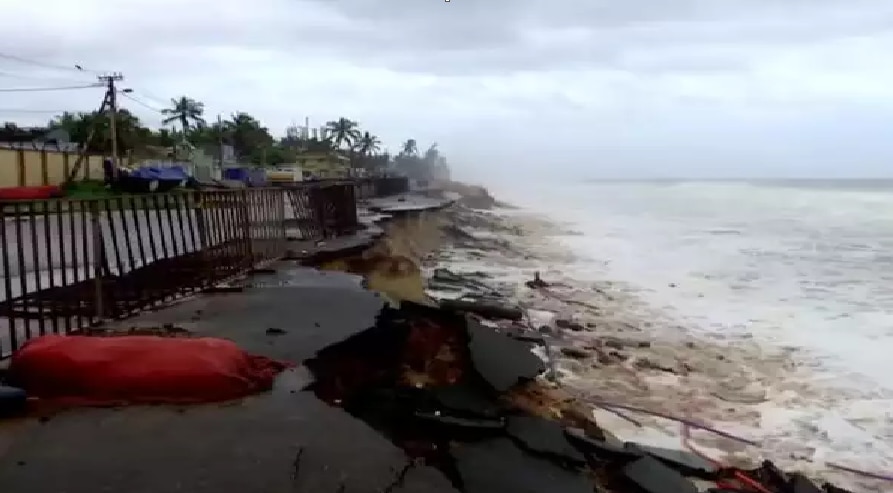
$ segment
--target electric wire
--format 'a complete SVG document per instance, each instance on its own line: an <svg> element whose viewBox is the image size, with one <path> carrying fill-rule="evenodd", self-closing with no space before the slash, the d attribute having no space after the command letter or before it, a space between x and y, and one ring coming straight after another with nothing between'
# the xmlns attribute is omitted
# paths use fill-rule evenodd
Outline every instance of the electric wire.
<svg viewBox="0 0 893 493"><path fill-rule="evenodd" d="M67 66L49 63L14 55L8 53L0 52L0 58L11 60L26 64L50 69L59 70L71 71L83 74L90 73L96 75L100 74L100 72L83 68L76 64L71 66Z"/></svg>
<svg viewBox="0 0 893 493"><path fill-rule="evenodd" d="M33 92L52 91L71 90L91 88L104 87L104 84L93 83L95 84L83 85L62 86L46 87L16 88L0 88L0 92Z"/></svg>

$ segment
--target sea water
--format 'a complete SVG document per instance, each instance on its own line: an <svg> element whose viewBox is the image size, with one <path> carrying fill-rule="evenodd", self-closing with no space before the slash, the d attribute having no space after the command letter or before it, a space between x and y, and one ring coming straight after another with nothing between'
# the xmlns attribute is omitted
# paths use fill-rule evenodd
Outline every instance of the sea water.
<svg viewBox="0 0 893 493"><path fill-rule="evenodd" d="M769 350L786 350L795 363L804 390L799 399L773 400L755 407L762 417L758 427L749 431L776 446L768 454L808 449L807 458L866 468L882 474L893 474L893 215L893 183L886 181L787 180L783 181L724 181L584 182L521 184L490 188L498 198L531 211L543 213L570 230L554 239L580 256L572 274L580 280L605 280L621 284L678 328L711 340L749 338Z"/></svg>

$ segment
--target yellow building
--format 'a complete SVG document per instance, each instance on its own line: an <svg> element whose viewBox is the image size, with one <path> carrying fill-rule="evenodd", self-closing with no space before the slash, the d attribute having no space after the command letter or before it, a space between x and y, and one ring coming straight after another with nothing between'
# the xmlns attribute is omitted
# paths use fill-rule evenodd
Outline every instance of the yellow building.
<svg viewBox="0 0 893 493"><path fill-rule="evenodd" d="M349 158L340 153L331 151L310 151L301 153L297 156L295 164L302 170L305 179L312 178L346 178L350 176L350 162Z"/></svg>
<svg viewBox="0 0 893 493"><path fill-rule="evenodd" d="M0 144L0 188L26 186L61 185L72 171L79 157L78 152L63 152L4 147ZM103 180L103 155L91 155L85 157L74 179L79 180L91 179L98 180Z"/></svg>

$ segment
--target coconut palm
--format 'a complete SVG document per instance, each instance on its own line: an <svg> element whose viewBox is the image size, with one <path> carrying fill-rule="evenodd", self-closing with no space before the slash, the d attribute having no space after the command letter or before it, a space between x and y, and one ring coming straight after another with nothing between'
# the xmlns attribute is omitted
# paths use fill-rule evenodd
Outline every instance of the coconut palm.
<svg viewBox="0 0 893 493"><path fill-rule="evenodd" d="M355 143L359 141L361 135L358 127L358 123L347 118L342 117L337 120L331 121L326 124L326 128L336 148L340 148L343 142L348 148L352 148Z"/></svg>
<svg viewBox="0 0 893 493"><path fill-rule="evenodd" d="M365 157L370 154L373 154L379 151L381 142L378 137L371 134L370 132L366 131L358 141L356 147L361 156Z"/></svg>
<svg viewBox="0 0 893 493"><path fill-rule="evenodd" d="M190 127L194 128L206 122L202 118L204 111L204 104L200 102L182 95L179 99L171 99L172 107L162 110L162 114L168 116L162 122L165 126L176 121L181 125L184 136Z"/></svg>

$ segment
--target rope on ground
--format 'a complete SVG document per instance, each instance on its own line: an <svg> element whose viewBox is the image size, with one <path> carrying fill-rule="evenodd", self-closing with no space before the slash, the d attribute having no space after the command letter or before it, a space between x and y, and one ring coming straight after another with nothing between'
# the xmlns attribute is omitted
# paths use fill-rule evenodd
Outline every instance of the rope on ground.
<svg viewBox="0 0 893 493"><path fill-rule="evenodd" d="M875 479L891 482L893 482L893 475L888 475L870 472L857 469L833 463L828 462L824 463L829 467L859 475L870 478Z"/></svg>
<svg viewBox="0 0 893 493"><path fill-rule="evenodd" d="M627 410L647 414L680 423L686 427L700 429L743 443L754 446L761 446L758 442L740 437L696 422L692 420L678 417L642 408L613 403L605 401L596 401L592 403L602 408L607 407ZM833 463L825 462L826 466L861 476L884 481L893 482L893 475L889 475L865 471ZM701 455L691 447L692 452L700 456ZM705 456L701 456L706 460L712 460Z"/></svg>
<svg viewBox="0 0 893 493"><path fill-rule="evenodd" d="M684 424L694 428L700 429L743 443L754 446L760 446L758 442L734 435L688 419L682 418L659 412L637 407L614 403L606 401L595 401L594 404L603 407L608 407L643 413Z"/></svg>
<svg viewBox="0 0 893 493"><path fill-rule="evenodd" d="M643 427L642 423L612 407L597 404L593 404L597 407L613 414L623 419L640 428Z"/></svg>
<svg viewBox="0 0 893 493"><path fill-rule="evenodd" d="M696 448L691 442L691 426L686 422L681 422L682 440L683 446L690 452L704 460L712 464L721 470L730 472L734 479L743 484L761 493L772 493L769 489L740 470L735 468L731 468L712 458ZM728 481L721 479L716 481L717 487L733 490L739 489L735 485ZM690 410L687 406L685 408L687 422L690 415Z"/></svg>

